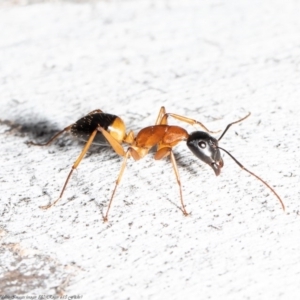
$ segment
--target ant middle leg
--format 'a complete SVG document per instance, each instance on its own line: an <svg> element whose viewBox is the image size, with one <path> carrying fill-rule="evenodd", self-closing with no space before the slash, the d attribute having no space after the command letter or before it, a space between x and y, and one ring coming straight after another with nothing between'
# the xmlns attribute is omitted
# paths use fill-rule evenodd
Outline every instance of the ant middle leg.
<svg viewBox="0 0 300 300"><path fill-rule="evenodd" d="M106 222L108 221L108 216L111 206L114 196L123 176L124 171L126 167L128 158L132 157L135 159L133 160L138 160L141 158L140 154L136 150L131 147L129 147L126 152L124 156L123 162L118 176L109 202L108 205L106 212L103 218L103 221Z"/></svg>

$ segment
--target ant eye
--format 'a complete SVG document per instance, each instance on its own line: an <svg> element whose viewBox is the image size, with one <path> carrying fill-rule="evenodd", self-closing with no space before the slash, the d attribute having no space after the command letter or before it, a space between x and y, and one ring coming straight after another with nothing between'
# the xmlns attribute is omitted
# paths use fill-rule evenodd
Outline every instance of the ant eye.
<svg viewBox="0 0 300 300"><path fill-rule="evenodd" d="M206 143L202 141L198 143L199 147L203 149L206 148Z"/></svg>

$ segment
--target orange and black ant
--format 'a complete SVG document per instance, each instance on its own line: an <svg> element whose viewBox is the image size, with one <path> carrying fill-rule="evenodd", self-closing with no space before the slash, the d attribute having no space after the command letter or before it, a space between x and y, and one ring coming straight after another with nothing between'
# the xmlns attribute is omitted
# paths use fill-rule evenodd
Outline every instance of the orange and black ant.
<svg viewBox="0 0 300 300"><path fill-rule="evenodd" d="M194 155L211 167L218 177L224 164L220 151L221 150L228 154L235 162L240 167L263 183L278 199L284 211L286 209L281 198L270 185L257 175L247 169L231 154L223 148L219 147L218 143L232 125L241 122L249 117L250 113L238 120L227 125L225 129L218 139L213 137L206 132L217 133L207 129L202 123L184 116L166 112L164 107L162 107L157 118L155 125L141 129L135 137L132 131L126 132L125 124L122 119L115 115L105 113L99 109L91 112L86 116L65 128L52 137L47 143L43 144L30 142L31 145L47 146L59 136L63 133L69 131L75 136L87 142L79 156L73 165L67 177L58 199L46 206L40 206L45 210L55 205L62 197L71 176L73 172L78 166L93 142L111 146L116 153L124 158L103 220L107 221L110 208L117 188L122 178L127 163L127 159L131 157L135 160L139 160L148 154L151 149L156 146L156 152L153 159L159 160L165 157L170 156L173 169L178 183L180 195L181 210L185 216L188 215L183 201L182 190L178 169L173 152L173 148L181 141L186 141L188 147ZM178 126L168 125L168 118L170 117L191 125L198 125L206 131L195 131L190 134L184 129ZM121 143L125 143L130 146L125 150Z"/></svg>

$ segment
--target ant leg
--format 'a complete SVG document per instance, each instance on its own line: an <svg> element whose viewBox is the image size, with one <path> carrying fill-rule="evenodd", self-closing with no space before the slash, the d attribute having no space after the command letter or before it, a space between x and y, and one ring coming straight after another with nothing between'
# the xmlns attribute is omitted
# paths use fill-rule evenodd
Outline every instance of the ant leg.
<svg viewBox="0 0 300 300"><path fill-rule="evenodd" d="M185 206L183 201L182 188L179 173L177 165L176 160L173 153L171 148L169 148L165 147L158 150L154 157L156 160L160 160L160 159L170 155L171 160L173 169L175 173L176 179L179 187L180 195L181 207L182 205L181 211L183 212L184 216L187 216L188 214L185 208Z"/></svg>
<svg viewBox="0 0 300 300"><path fill-rule="evenodd" d="M156 120L155 125L165 125L167 124L167 120L166 119L164 123L162 123L162 120L166 113L165 107L163 106L162 106L159 112L158 116Z"/></svg>
<svg viewBox="0 0 300 300"><path fill-rule="evenodd" d="M78 166L86 153L90 147L98 131L97 129L93 131L93 132L89 138L82 151L77 159L73 165L70 172L69 173L66 180L59 197L58 199L48 205L44 206L40 206L40 208L44 209L48 209L56 204L62 197L70 178L73 172Z"/></svg>
<svg viewBox="0 0 300 300"><path fill-rule="evenodd" d="M126 154L125 150L124 149L120 143L114 138L103 128L99 125L97 128L97 131L100 131L104 136L115 152L119 155L124 157Z"/></svg>
<svg viewBox="0 0 300 300"><path fill-rule="evenodd" d="M31 142L33 141L28 142L29 145L40 146L47 146L51 143L59 136L63 133L70 130L72 128L73 124L69 126L60 131L51 138L48 142L44 143L37 143Z"/></svg>
<svg viewBox="0 0 300 300"><path fill-rule="evenodd" d="M177 164L173 153L171 150L170 155L172 164L174 172L175 172L176 177L180 192L180 198L182 209L181 209L184 215L187 216L188 214L185 208L184 202L183 201L182 190L181 183L180 179Z"/></svg>
<svg viewBox="0 0 300 300"><path fill-rule="evenodd" d="M137 151L134 149L130 147L129 147L124 156L123 162L118 176L109 202L105 216L104 215L103 220L104 222L108 221L108 216L111 206L114 196L118 186L120 183L123 176L124 171L126 167L127 161L127 159L131 156L136 160L140 159L140 157Z"/></svg>
<svg viewBox="0 0 300 300"><path fill-rule="evenodd" d="M166 125L168 124L167 119L168 118L164 118L166 114L166 111L164 106L162 106L159 112L157 119L155 123L155 125ZM159 149L161 143L160 141L157 145L158 149Z"/></svg>
<svg viewBox="0 0 300 300"><path fill-rule="evenodd" d="M138 152L134 149L130 147L128 149L125 153L125 151L121 144L108 133L105 129L100 126L98 126L97 130L101 132L104 136L115 152L119 155L124 157L122 165L117 179L115 185L114 189L111 196L105 216L103 218L104 222L108 221L108 216L114 196L118 186L122 178L124 171L126 167L127 159L131 156L136 160L140 159L140 156ZM130 132L132 140L132 141L128 140L128 142L133 142L134 140L133 136L133 132Z"/></svg>
<svg viewBox="0 0 300 300"><path fill-rule="evenodd" d="M116 181L115 186L110 199L105 216L103 217L103 221L106 222L108 221L108 214L111 207L112 202L117 188L121 180L126 166L127 161L128 157L129 159L130 153L129 149L128 149L124 157L124 159L118 176Z"/></svg>
<svg viewBox="0 0 300 300"><path fill-rule="evenodd" d="M225 134L232 125L237 123L241 122L247 118L251 115L250 111L246 116L241 119L238 120L227 125L225 129L221 135L218 139L219 142Z"/></svg>
<svg viewBox="0 0 300 300"><path fill-rule="evenodd" d="M173 117L173 118L178 120L189 124L193 126L198 125L204 129L206 131L210 133L217 133L220 131L212 131L208 129L205 125L200 122L190 118L183 116L171 113L165 113L165 114L161 119L161 123L159 124L167 124L167 120L169 116Z"/></svg>

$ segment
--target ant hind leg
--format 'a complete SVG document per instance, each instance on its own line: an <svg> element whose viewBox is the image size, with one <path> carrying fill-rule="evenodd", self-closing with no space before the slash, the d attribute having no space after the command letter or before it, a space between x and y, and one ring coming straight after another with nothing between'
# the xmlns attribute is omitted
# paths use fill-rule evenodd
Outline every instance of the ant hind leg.
<svg viewBox="0 0 300 300"><path fill-rule="evenodd" d="M73 124L69 126L60 131L53 136L50 140L45 143L37 143L31 142L33 141L28 142L28 145L41 146L48 146L50 144L62 134L65 132L69 131L72 128Z"/></svg>
<svg viewBox="0 0 300 300"><path fill-rule="evenodd" d="M41 209L48 209L55 205L62 197L63 195L70 178L73 172L78 166L86 153L90 147L98 131L97 129L95 130L94 130L84 147L79 156L73 165L68 175L60 194L59 198L53 202L48 205L44 206L40 206Z"/></svg>

